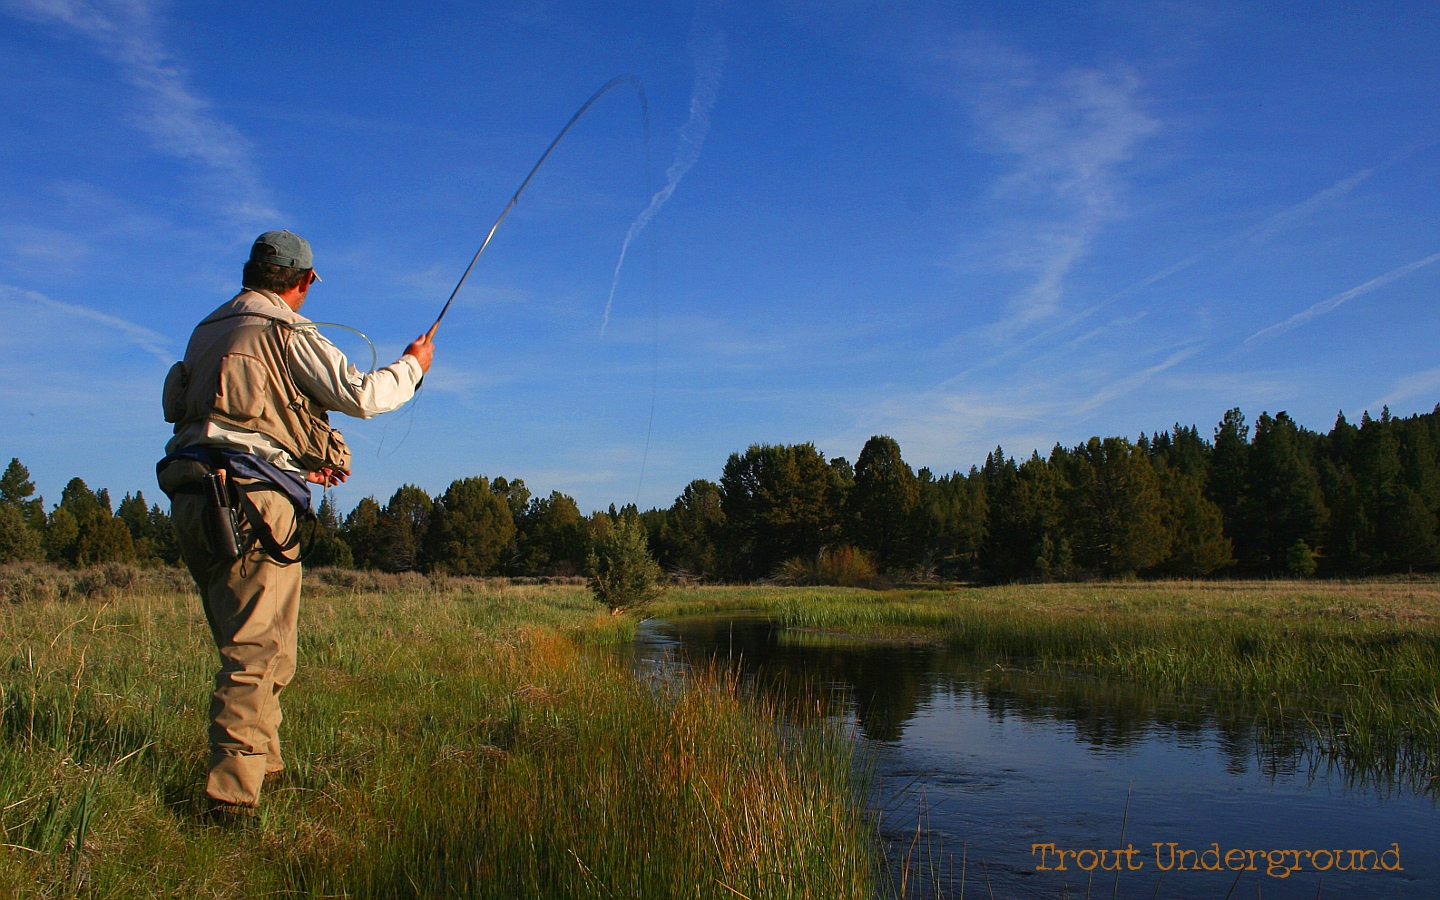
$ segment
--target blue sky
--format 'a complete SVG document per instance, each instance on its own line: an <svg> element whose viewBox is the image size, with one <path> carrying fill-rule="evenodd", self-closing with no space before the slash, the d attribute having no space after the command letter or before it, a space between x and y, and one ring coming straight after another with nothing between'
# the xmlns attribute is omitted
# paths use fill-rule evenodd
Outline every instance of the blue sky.
<svg viewBox="0 0 1440 900"><path fill-rule="evenodd" d="M356 454L354 479L335 493L342 509L411 481L435 492L466 474L521 476L535 491L565 490L589 510L617 501L666 506L692 477L718 478L726 456L755 442L808 442L853 460L868 435L892 434L913 466L964 471L998 443L1011 453L1194 422L1207 434L1226 409L1289 411L1302 425L1327 430L1338 411L1428 412L1440 399L1440 52L1440 10L1432 3L1205 3L991 4L843 2L661 4L297 3L261 16L250 5L112 0L0 0L0 423L0 457L20 456L51 503L68 477L157 497L152 467L169 432L159 416L159 384L197 319L233 294L248 245L261 230L289 227L312 241L322 277L304 312L368 332L386 364L433 319L485 232L557 129L598 86L621 72L639 76L649 99L650 157L635 91L614 89L570 132L497 234L439 332L436 364L416 407L366 422L341 422ZM612 277L628 230L667 183L670 189L629 250L611 301ZM333 337L364 367L369 351L342 332Z"/></svg>

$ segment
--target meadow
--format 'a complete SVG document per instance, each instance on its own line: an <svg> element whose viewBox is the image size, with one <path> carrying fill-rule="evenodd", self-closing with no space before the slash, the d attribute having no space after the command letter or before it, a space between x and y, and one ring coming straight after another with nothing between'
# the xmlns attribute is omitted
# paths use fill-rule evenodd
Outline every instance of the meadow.
<svg viewBox="0 0 1440 900"><path fill-rule="evenodd" d="M323 571L307 573L297 676L283 696L288 777L265 795L258 828L239 830L207 824L202 815L207 703L216 656L193 587L181 571L112 567L74 572L16 566L0 575L0 897L690 897L869 898L882 878L876 839L865 811L863 779L848 738L820 719L799 727L722 672L696 673L686 684L638 679L603 645L631 638L636 619L605 614L584 587Z"/></svg>
<svg viewBox="0 0 1440 900"><path fill-rule="evenodd" d="M1137 582L873 591L850 588L677 587L642 612L609 616L583 586L324 570L307 574L297 677L284 695L287 778L266 792L258 828L235 830L208 824L202 816L206 712L215 656L193 587L183 572L115 566L74 571L22 566L0 569L0 897L630 897L867 898L894 891L858 745L824 716L795 716L794 698L772 700L721 670L691 672L685 680L638 678L609 647L632 638L639 617L756 614L806 634L942 644L993 661L997 672L1044 672L1203 699L1227 715L1302 726L1322 752L1360 773L1434 791L1440 742L1440 582L1422 579L1358 582Z"/></svg>

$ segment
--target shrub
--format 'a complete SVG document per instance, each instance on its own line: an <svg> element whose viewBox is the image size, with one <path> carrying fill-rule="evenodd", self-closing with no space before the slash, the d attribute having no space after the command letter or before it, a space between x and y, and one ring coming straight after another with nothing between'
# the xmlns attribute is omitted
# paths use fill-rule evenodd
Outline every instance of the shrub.
<svg viewBox="0 0 1440 900"><path fill-rule="evenodd" d="M663 591L662 570L649 551L646 529L637 515L628 513L621 515L596 543L588 557L590 587L599 601L605 604L614 612L627 607L639 606L659 596Z"/></svg>
<svg viewBox="0 0 1440 900"><path fill-rule="evenodd" d="M1307 543L1302 539L1298 539L1288 550L1286 556L1286 569L1289 574L1296 577L1307 578L1315 574L1317 567L1317 561L1314 553Z"/></svg>
<svg viewBox="0 0 1440 900"><path fill-rule="evenodd" d="M878 571L872 557L865 551L849 545L844 545L834 548L824 548L812 559L795 557L782 563L772 579L782 584L801 585L820 585L854 587L874 587L879 585Z"/></svg>

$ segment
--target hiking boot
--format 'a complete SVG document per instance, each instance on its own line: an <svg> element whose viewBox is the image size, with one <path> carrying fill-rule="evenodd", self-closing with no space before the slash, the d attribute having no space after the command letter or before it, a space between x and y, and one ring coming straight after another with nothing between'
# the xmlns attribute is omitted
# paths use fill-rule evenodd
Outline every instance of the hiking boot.
<svg viewBox="0 0 1440 900"><path fill-rule="evenodd" d="M203 817L205 821L212 825L227 829L246 830L257 828L260 823L258 808L221 802L211 799Z"/></svg>

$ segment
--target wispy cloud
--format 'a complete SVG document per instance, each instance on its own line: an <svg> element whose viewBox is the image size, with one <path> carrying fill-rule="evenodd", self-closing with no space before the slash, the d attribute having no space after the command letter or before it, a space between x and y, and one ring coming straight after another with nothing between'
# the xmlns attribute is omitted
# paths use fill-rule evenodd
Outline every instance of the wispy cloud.
<svg viewBox="0 0 1440 900"><path fill-rule="evenodd" d="M425 376L425 387L431 390L456 393L470 393L491 389L514 380L513 375L488 372L449 365L435 365Z"/></svg>
<svg viewBox="0 0 1440 900"><path fill-rule="evenodd" d="M1137 390L1157 375L1176 366L1200 352L1201 346L1192 346L1175 352L1162 362L1117 380L1099 389L1087 399L1074 407L1076 413L1085 414L1093 411Z"/></svg>
<svg viewBox="0 0 1440 900"><path fill-rule="evenodd" d="M1258 340L1280 335L1313 319L1332 311L1348 301L1384 286L1417 270L1440 260L1440 253L1436 253L1422 259L1395 269L1371 280L1321 301L1283 321L1258 331L1245 340L1240 349L1244 350Z"/></svg>
<svg viewBox="0 0 1440 900"><path fill-rule="evenodd" d="M28 328L22 327L16 329L16 322L23 322L26 317L18 314L25 312L33 314L39 312L53 322L56 316L69 322L71 327L87 324L100 326L105 333L114 335L122 341L133 345L150 354L168 367L175 359L174 350L166 337L150 329L125 319L107 314L85 306L60 302L37 292L0 284L0 305L12 307L3 318L11 324L12 335L23 339Z"/></svg>
<svg viewBox="0 0 1440 900"><path fill-rule="evenodd" d="M956 58L967 75L965 93L972 109L981 148L1009 159L1012 167L995 187L996 198L1015 211L1003 236L1009 268L1029 275L1027 285L1009 299L1009 315L991 329L1000 338L1051 317L1063 307L1065 280L1107 224L1124 213L1122 165L1133 159L1140 145L1160 130L1160 122L1145 111L1139 78L1129 70L1076 69L1051 78L1040 74L1029 60L992 50L962 53Z"/></svg>
<svg viewBox="0 0 1440 900"><path fill-rule="evenodd" d="M263 185L253 161L253 146L238 130L213 113L209 103L190 87L186 72L161 41L155 8L148 0L7 0L6 6L26 19L58 26L89 39L103 56L115 63L123 79L137 91L139 108L134 123L149 136L157 149L197 167L208 191L218 199L231 219L250 227L279 217L269 192Z"/></svg>
<svg viewBox="0 0 1440 900"><path fill-rule="evenodd" d="M1121 418L1138 408L1149 411L1153 405L1147 387L1202 352L1204 346L1194 342L1179 346L1156 347L1143 352L1153 360L1137 369L1118 360L1100 360L1095 366L1065 370L1031 369L1019 371L1004 383L985 386L960 385L909 394L891 391L851 406L856 419L854 427L830 439L831 446L853 444L871 433L892 433L916 459L945 460L944 465L964 467L979 460L998 443L1025 456L1034 448L1044 452L1057 441L1084 439L1091 432L1088 424L1100 410L1120 411Z"/></svg>
<svg viewBox="0 0 1440 900"><path fill-rule="evenodd" d="M1315 211L1346 196L1372 176L1379 167L1374 167L1361 170L1312 195L1304 200L1272 216L1255 228L1245 233L1244 238L1256 243L1263 241L1305 219Z"/></svg>
<svg viewBox="0 0 1440 900"><path fill-rule="evenodd" d="M1308 196L1304 199L1219 241L1138 280L1086 308L975 364L959 377L964 377L1012 358L1036 344L1067 331L1098 313L1120 301L1138 294L1150 287L1185 271L1218 252L1247 243L1257 243L1296 225L1351 193L1377 172L1406 158L1416 152L1414 147L1404 149L1381 164L1360 170ZM1097 335L1103 328L1088 333L1084 339Z"/></svg>
<svg viewBox="0 0 1440 900"><path fill-rule="evenodd" d="M1375 401L1368 407L1373 409L1396 404L1421 396L1433 397L1440 388L1440 368L1434 368L1400 377L1394 384L1386 396Z"/></svg>

